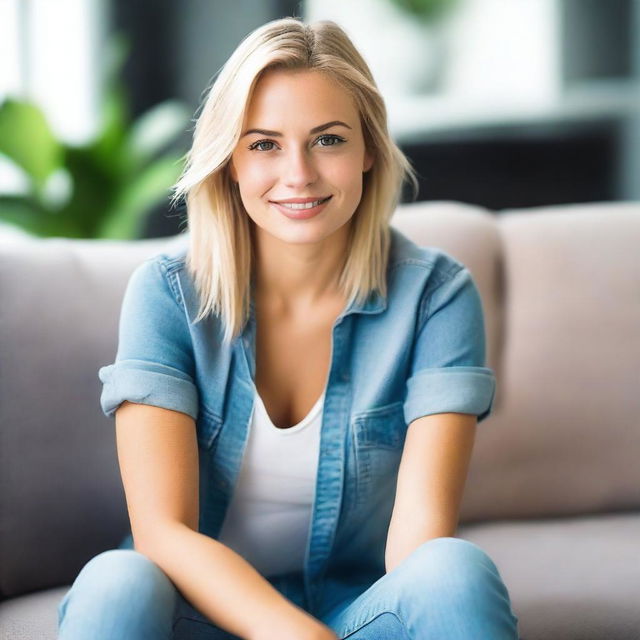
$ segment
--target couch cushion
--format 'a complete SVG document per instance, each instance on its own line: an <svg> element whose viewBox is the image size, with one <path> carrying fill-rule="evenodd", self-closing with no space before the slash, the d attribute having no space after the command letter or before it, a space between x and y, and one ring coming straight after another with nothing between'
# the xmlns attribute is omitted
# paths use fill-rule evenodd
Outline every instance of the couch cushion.
<svg viewBox="0 0 640 640"><path fill-rule="evenodd" d="M49 589L21 596L0 602L0 640L55 640L57 636L58 613L56 609L71 585L63 587Z"/></svg>
<svg viewBox="0 0 640 640"><path fill-rule="evenodd" d="M493 559L510 593L513 609L519 620L519 630L522 640L637 640L640 627L640 555L637 550L640 537L640 513L624 514L603 514L595 516L531 521L509 521L461 526L457 535L480 546Z"/></svg>

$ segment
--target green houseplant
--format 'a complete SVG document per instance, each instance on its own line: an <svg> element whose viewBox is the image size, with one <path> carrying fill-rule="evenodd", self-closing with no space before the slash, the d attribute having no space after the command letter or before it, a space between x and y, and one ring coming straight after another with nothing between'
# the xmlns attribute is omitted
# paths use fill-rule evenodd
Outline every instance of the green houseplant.
<svg viewBox="0 0 640 640"><path fill-rule="evenodd" d="M172 100L154 106L132 122L129 118L126 95L118 76L130 46L122 36L116 36L108 43L105 73L105 92L98 131L92 140L82 145L70 145L56 138L42 110L30 101L7 98L0 106L0 153L23 172L28 186L26 192L18 194L0 194L0 221L16 226L33 235L84 238L132 239L140 237L147 217L154 206L168 198L170 188L180 174L183 156L172 144L189 123L189 111L182 103Z"/></svg>

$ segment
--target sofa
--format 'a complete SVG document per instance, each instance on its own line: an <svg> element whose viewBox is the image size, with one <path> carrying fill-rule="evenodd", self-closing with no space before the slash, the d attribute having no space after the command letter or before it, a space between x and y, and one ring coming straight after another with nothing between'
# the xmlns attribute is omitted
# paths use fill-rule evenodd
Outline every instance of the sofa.
<svg viewBox="0 0 640 640"><path fill-rule="evenodd" d="M464 203L444 201L401 204L391 223L419 244L440 247L469 267L482 295L487 341L487 364L496 372L497 388L492 414L479 426L456 535L480 545L494 560L508 588L523 640L640 640L640 238L640 203L594 203L495 211ZM186 243L188 236L131 241L36 239L6 227L0 241L0 639L55 639L58 604L84 564L99 552L116 547L128 529L126 505L117 462L114 422L100 412L98 369L115 357L120 303L129 274L143 259Z"/></svg>

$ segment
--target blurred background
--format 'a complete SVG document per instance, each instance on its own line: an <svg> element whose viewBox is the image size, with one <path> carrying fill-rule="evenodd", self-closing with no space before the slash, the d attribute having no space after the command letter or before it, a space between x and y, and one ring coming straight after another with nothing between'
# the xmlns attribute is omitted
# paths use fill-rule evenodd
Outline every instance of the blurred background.
<svg viewBox="0 0 640 640"><path fill-rule="evenodd" d="M261 24L283 16L299 16L307 20L332 19L344 27L369 64L387 103L391 133L415 166L420 178L419 200L453 200L485 206L493 210L578 202L640 200L640 0L313 0L293 2L270 0L135 0L0 0L0 223L35 235L95 238L167 237L185 228L184 208L168 209L168 190L177 178L192 135L194 114L221 66L246 34ZM407 187L403 200L413 198Z"/></svg>

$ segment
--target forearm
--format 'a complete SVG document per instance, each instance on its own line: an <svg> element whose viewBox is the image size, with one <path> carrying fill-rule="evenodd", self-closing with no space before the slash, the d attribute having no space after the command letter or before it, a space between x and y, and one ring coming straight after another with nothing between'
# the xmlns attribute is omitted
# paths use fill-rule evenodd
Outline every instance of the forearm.
<svg viewBox="0 0 640 640"><path fill-rule="evenodd" d="M167 528L138 550L147 556L163 570L189 602L217 626L246 640L262 637L265 629L288 629L289 625L304 624L315 620L311 616L288 600L240 555L225 545L184 525L176 525Z"/></svg>

